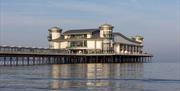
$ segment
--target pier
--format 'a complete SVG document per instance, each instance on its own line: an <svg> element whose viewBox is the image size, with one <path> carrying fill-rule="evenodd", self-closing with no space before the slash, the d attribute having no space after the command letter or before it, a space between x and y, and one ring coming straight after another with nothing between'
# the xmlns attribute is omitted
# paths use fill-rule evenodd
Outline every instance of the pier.
<svg viewBox="0 0 180 91"><path fill-rule="evenodd" d="M16 47L4 46L0 46L0 65L8 66L19 65L33 65L40 64L38 65L45 64L67 64L86 63L131 63L146 62L150 62L153 55L149 54L119 54L111 53L107 54L99 53L87 54L81 53L76 54L74 53L70 53L66 50L57 49L41 48L22 47Z"/></svg>

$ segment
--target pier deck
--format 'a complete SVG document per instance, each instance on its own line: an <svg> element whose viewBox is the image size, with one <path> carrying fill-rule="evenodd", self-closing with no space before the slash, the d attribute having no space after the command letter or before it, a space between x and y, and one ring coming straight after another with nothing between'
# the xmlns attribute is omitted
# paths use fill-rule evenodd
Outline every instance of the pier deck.
<svg viewBox="0 0 180 91"><path fill-rule="evenodd" d="M126 53L102 53L84 54L76 54L68 53L68 51L64 50L55 49L41 48L20 47L1 46L0 47L0 65L5 65L3 66L10 65L26 65L45 64L62 64L73 63L71 64L78 63L127 63L146 62L150 62L153 55L144 53L140 54L132 53L124 54Z"/></svg>

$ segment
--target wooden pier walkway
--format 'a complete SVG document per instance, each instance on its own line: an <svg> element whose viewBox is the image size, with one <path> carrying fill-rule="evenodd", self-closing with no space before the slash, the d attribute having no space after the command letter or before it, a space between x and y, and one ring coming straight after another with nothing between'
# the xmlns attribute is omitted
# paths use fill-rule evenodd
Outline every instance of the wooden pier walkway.
<svg viewBox="0 0 180 91"><path fill-rule="evenodd" d="M39 48L21 47L16 47L4 46L0 46L0 65L8 66L8 65L12 66L13 65L26 65L45 64L67 64L86 63L129 63L146 62L150 62L153 55L149 54L141 53L143 54L118 54L114 53L104 54L103 53L97 54L72 54L67 52L69 51L65 50L53 49L43 48Z"/></svg>

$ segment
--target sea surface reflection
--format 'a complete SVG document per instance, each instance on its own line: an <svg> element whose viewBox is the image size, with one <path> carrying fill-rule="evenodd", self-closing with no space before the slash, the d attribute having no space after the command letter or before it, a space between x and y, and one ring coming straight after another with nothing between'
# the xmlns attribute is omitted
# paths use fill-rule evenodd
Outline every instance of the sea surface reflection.
<svg viewBox="0 0 180 91"><path fill-rule="evenodd" d="M179 91L180 89L180 79L179 64L167 63L131 63L123 63L121 64L62 64L46 65L24 66L7 66L5 67L1 66L0 69L0 91L50 91L59 91L63 90L68 91L88 91L92 90L99 91L151 91ZM160 67L164 67L164 69L160 69ZM166 71L171 70L171 73ZM163 72L160 75L159 72Z"/></svg>
<svg viewBox="0 0 180 91"><path fill-rule="evenodd" d="M124 87L133 88L137 88L135 89L139 90L143 89L143 84L136 84L134 81L133 83L133 79L139 79L143 77L143 64L115 64L117 65L111 64L72 64L70 65L52 65L51 72L51 76L53 80L51 81L51 85L50 85L52 89L58 89L77 88L80 90L81 89L88 89L105 90L109 91L112 90L116 90L118 91ZM127 79L131 79L132 81L126 81Z"/></svg>

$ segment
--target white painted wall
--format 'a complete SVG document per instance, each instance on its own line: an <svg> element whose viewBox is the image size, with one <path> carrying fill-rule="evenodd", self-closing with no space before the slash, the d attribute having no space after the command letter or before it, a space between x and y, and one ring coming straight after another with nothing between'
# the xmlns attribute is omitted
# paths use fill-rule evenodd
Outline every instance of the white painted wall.
<svg viewBox="0 0 180 91"><path fill-rule="evenodd" d="M67 39L69 37L66 35L65 34L64 39Z"/></svg>
<svg viewBox="0 0 180 91"><path fill-rule="evenodd" d="M54 49L59 49L59 43L58 42L54 42Z"/></svg>
<svg viewBox="0 0 180 91"><path fill-rule="evenodd" d="M100 37L103 38L104 37L103 33L104 35L104 32L109 31L113 31L105 28L102 30L100 30Z"/></svg>
<svg viewBox="0 0 180 91"><path fill-rule="evenodd" d="M102 49L102 41L96 41L96 49Z"/></svg>
<svg viewBox="0 0 180 91"><path fill-rule="evenodd" d="M112 41L108 39L104 39L103 42L104 43L111 43Z"/></svg>
<svg viewBox="0 0 180 91"><path fill-rule="evenodd" d="M87 34L87 38L91 38L92 35L91 34Z"/></svg>
<svg viewBox="0 0 180 91"><path fill-rule="evenodd" d="M66 39L70 38L70 36L66 35L64 35L65 40Z"/></svg>
<svg viewBox="0 0 180 91"><path fill-rule="evenodd" d="M67 47L68 46L68 42L60 42L60 48L63 49Z"/></svg>
<svg viewBox="0 0 180 91"><path fill-rule="evenodd" d="M60 33L58 32L52 32L52 39L56 39L60 37Z"/></svg>
<svg viewBox="0 0 180 91"><path fill-rule="evenodd" d="M103 34L103 30L100 30L100 37L103 38L104 37Z"/></svg>
<svg viewBox="0 0 180 91"><path fill-rule="evenodd" d="M89 40L88 39L87 44L88 49L95 49L95 40Z"/></svg>
<svg viewBox="0 0 180 91"><path fill-rule="evenodd" d="M116 44L115 46L114 44L114 52L116 53L120 53L120 44Z"/></svg>

